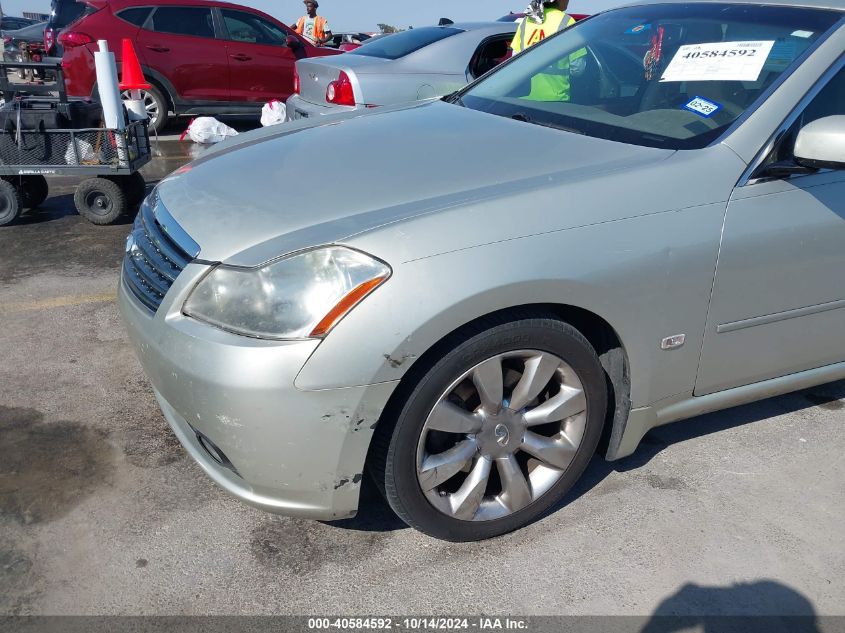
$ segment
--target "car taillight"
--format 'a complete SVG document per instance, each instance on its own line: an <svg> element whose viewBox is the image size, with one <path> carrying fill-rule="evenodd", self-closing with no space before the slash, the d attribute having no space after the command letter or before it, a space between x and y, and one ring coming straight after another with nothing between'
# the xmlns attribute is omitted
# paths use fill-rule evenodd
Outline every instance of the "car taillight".
<svg viewBox="0 0 845 633"><path fill-rule="evenodd" d="M356 106L352 84L347 74L342 70L337 80L331 82L327 87L326 98L327 102L338 105L351 106Z"/></svg>
<svg viewBox="0 0 845 633"><path fill-rule="evenodd" d="M84 33L76 31L70 31L68 32L64 32L60 34L58 40L61 45L66 48L70 48L83 46L94 43L95 40L90 36Z"/></svg>
<svg viewBox="0 0 845 633"><path fill-rule="evenodd" d="M45 29L44 34L44 38L45 50L48 51L53 47L54 41L54 31L52 27Z"/></svg>
<svg viewBox="0 0 845 633"><path fill-rule="evenodd" d="M294 93L296 94L300 94L301 92L300 77L297 69L295 67L294 72Z"/></svg>

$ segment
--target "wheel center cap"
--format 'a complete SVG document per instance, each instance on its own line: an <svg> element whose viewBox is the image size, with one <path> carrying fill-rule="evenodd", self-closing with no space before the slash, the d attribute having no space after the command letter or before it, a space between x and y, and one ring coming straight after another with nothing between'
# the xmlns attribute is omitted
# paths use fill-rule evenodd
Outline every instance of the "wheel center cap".
<svg viewBox="0 0 845 633"><path fill-rule="evenodd" d="M503 457L517 450L521 443L524 426L521 416L508 409L503 409L496 414L485 416L483 427L476 437L480 451L483 455L494 458Z"/></svg>
<svg viewBox="0 0 845 633"><path fill-rule="evenodd" d="M496 426L494 430L494 434L496 438L497 443L504 447L509 443L510 433L506 425L500 423Z"/></svg>

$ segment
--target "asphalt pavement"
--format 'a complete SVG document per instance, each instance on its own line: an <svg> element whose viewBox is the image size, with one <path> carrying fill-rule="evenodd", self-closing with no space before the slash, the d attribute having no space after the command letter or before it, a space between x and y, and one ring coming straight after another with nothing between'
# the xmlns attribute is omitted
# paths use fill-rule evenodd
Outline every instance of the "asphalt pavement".
<svg viewBox="0 0 845 633"><path fill-rule="evenodd" d="M499 539L475 544L440 543L403 526L368 487L359 518L333 524L274 517L243 505L213 485L183 451L160 414L150 388L127 343L114 299L127 224L96 228L76 215L71 198L73 181L56 181L45 207L0 232L0 615L19 614L586 614L698 614L845 615L845 383L840 382L661 428L650 433L636 455L612 465L595 458L584 478L562 507L535 525ZM144 171L151 184L196 154L189 144L163 140L160 157Z"/></svg>

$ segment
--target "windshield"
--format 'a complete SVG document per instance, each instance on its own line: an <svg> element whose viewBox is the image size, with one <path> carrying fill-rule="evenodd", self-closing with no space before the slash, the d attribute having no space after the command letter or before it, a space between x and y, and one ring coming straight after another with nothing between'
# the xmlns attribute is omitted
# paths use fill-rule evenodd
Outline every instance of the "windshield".
<svg viewBox="0 0 845 633"><path fill-rule="evenodd" d="M835 11L770 6L702 3L654 5L621 9L598 15L538 45L460 95L460 103L467 107L531 123L633 144L674 149L692 149L704 147L716 139L821 37L845 15Z"/></svg>
<svg viewBox="0 0 845 633"><path fill-rule="evenodd" d="M394 60L407 55L439 41L462 32L460 29L444 27L425 27L401 32L367 41L362 46L346 54L362 55Z"/></svg>

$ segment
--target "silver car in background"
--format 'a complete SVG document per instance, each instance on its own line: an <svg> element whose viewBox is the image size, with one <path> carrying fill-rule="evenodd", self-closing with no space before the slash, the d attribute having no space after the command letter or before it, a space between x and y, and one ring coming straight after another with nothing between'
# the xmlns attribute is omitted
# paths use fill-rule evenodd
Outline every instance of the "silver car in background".
<svg viewBox="0 0 845 633"><path fill-rule="evenodd" d="M516 29L514 24L491 22L417 28L366 42L358 49L339 56L299 60L296 65L299 91L287 100L288 119L293 120L331 113L410 102L444 96L456 91L505 60Z"/></svg>
<svg viewBox="0 0 845 633"><path fill-rule="evenodd" d="M143 207L128 241L119 302L132 342L170 425L190 454L220 486L252 505L279 513L321 519L348 517L357 511L363 476L370 475L401 519L435 537L460 541L487 538L518 528L558 507L597 451L611 461L633 454L644 434L656 426L845 377L845 9L835 0L731 2L685 0L611 10L551 37L448 99L324 118L248 133L227 141L161 183ZM343 152L326 154L326 146L354 150L354 162Z"/></svg>

